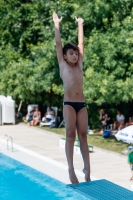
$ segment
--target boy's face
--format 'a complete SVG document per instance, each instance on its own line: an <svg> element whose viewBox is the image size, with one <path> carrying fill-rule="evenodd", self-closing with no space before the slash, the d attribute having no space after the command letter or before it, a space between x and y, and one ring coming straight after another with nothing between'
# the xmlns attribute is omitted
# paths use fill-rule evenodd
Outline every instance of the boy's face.
<svg viewBox="0 0 133 200"><path fill-rule="evenodd" d="M78 55L79 57L78 52L77 50L69 49L68 50L66 54L64 54L64 59L69 63L76 64L78 60Z"/></svg>

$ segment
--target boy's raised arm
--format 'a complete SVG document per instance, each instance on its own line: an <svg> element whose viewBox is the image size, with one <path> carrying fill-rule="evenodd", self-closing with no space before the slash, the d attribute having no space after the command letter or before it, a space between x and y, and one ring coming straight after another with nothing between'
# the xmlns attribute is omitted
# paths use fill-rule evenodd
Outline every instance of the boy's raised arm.
<svg viewBox="0 0 133 200"><path fill-rule="evenodd" d="M55 27L55 38L56 42L57 56L59 64L64 60L63 57L62 45L60 33L60 26L59 28L60 24L61 20L62 22L62 17L59 19L58 15L55 13L53 13L53 19Z"/></svg>
<svg viewBox="0 0 133 200"><path fill-rule="evenodd" d="M84 20L81 18L77 18L75 17L76 20L78 24L78 46L80 51L79 54L79 59L82 63L83 60L84 52L84 37L83 24Z"/></svg>

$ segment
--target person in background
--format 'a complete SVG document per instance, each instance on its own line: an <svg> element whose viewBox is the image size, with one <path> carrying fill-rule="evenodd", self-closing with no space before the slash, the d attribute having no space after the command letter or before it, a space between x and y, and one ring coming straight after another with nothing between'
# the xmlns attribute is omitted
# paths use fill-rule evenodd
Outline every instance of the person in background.
<svg viewBox="0 0 133 200"><path fill-rule="evenodd" d="M47 111L42 119L43 122L48 122L54 119L55 117L55 113L51 107L48 107Z"/></svg>
<svg viewBox="0 0 133 200"><path fill-rule="evenodd" d="M129 120L126 124L126 127L132 125L133 125L133 116L132 118L130 115Z"/></svg>
<svg viewBox="0 0 133 200"><path fill-rule="evenodd" d="M35 107L32 107L32 109L26 116L26 118L27 122L31 122L33 118L33 114L35 110Z"/></svg>
<svg viewBox="0 0 133 200"><path fill-rule="evenodd" d="M130 181L133 180L133 152L130 152L128 156L128 162L130 166L130 168L132 175L130 179Z"/></svg>
<svg viewBox="0 0 133 200"><path fill-rule="evenodd" d="M105 111L104 109L100 109L100 118L99 116L100 121L100 125L101 129L99 133L100 134L102 135L104 133L104 129L105 129L107 125L111 124L112 122L110 115L106 112Z"/></svg>
<svg viewBox="0 0 133 200"><path fill-rule="evenodd" d="M115 120L113 128L115 130L120 129L120 131L123 127L124 129L125 123L125 117L121 112L119 109L117 112L116 118L116 122Z"/></svg>
<svg viewBox="0 0 133 200"><path fill-rule="evenodd" d="M36 107L34 113L33 114L33 118L31 122L28 124L31 126L36 126L40 121L41 117L41 113L38 108L39 107Z"/></svg>

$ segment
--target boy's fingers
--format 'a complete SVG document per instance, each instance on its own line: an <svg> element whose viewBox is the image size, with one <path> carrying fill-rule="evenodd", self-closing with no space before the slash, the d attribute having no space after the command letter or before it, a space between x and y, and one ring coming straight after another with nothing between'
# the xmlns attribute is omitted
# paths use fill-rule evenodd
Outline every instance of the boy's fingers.
<svg viewBox="0 0 133 200"><path fill-rule="evenodd" d="M53 15L54 17L58 17L58 16L54 11Z"/></svg>
<svg viewBox="0 0 133 200"><path fill-rule="evenodd" d="M56 15L55 11L53 14L53 17L57 16Z"/></svg>

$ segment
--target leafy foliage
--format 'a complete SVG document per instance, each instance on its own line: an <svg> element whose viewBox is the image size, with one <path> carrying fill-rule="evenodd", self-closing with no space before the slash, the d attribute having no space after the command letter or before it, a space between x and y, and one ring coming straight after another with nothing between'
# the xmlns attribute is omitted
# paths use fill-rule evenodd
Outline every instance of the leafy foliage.
<svg viewBox="0 0 133 200"><path fill-rule="evenodd" d="M86 98L88 103L95 103L100 106L103 102L114 103L118 104L122 101L127 102L133 99L133 93L131 89L133 86L132 77L133 79L133 71L132 67L133 59L133 47L132 43L133 37L133 33L132 29L133 25L133 17L132 2L124 0L108 1L102 1L97 0L93 2L86 2L83 6L78 9L77 14L82 16L86 19L85 24L85 45L86 47L84 68L85 72L85 86L84 84Z"/></svg>

